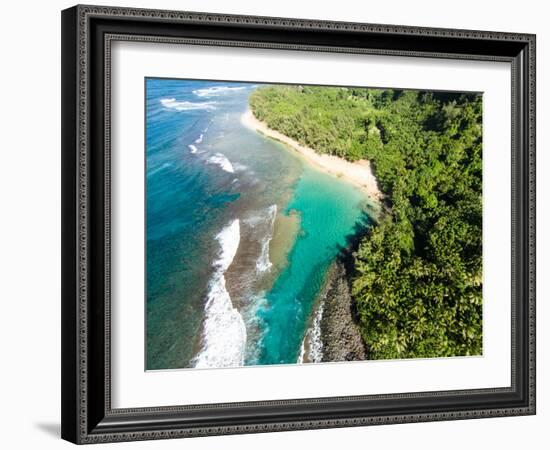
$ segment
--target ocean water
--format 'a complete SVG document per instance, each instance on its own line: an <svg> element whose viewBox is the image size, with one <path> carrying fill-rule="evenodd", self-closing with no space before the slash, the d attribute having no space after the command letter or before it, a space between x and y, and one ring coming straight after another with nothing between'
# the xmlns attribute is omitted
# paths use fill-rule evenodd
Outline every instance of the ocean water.
<svg viewBox="0 0 550 450"><path fill-rule="evenodd" d="M248 107L248 97L258 86L253 84L160 79L146 79L146 195L147 267L146 361L148 369L224 367L248 365L294 363L298 360L304 336L311 323L312 312L329 266L350 237L369 222L365 212L366 198L351 184L313 168L287 147L245 127L240 118Z"/></svg>

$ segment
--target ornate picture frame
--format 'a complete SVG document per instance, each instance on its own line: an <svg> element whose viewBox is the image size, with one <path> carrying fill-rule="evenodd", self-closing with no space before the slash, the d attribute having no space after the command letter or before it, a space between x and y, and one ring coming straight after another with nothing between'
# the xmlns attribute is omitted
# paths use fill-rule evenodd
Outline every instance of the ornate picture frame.
<svg viewBox="0 0 550 450"><path fill-rule="evenodd" d="M77 444L339 427L535 414L535 35L525 34L244 16L78 5L62 12L62 438ZM117 409L112 407L111 310L110 154L111 46L115 41L133 41L164 44L212 45L216 46L447 59L508 62L511 66L512 108L511 126L512 146L511 198L512 250L512 328L510 386L479 389L311 398Z"/></svg>

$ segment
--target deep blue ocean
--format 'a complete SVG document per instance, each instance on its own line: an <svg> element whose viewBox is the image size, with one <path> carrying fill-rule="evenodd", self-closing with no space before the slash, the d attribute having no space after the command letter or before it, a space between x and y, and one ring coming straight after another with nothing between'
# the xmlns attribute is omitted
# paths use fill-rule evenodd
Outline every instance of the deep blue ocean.
<svg viewBox="0 0 550 450"><path fill-rule="evenodd" d="M366 197L351 184L313 168L293 151L241 124L241 116L248 110L248 97L258 85L244 83L157 79L146 79L146 150L147 312L146 337L147 369L155 369L295 363L302 357L304 337L312 325L312 319L327 270L352 234L365 226Z"/></svg>

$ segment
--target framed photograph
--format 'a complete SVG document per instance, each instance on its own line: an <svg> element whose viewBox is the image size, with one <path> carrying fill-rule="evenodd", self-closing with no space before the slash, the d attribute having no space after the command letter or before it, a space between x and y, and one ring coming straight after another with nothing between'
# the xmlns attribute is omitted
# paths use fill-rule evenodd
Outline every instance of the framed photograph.
<svg viewBox="0 0 550 450"><path fill-rule="evenodd" d="M535 414L535 35L89 6L76 6L62 11L62 437L76 444Z"/></svg>

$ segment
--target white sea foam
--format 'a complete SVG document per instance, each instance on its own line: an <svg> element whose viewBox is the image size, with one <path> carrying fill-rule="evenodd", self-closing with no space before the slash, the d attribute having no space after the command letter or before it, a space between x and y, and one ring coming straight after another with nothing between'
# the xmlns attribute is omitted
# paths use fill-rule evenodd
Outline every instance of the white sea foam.
<svg viewBox="0 0 550 450"><path fill-rule="evenodd" d="M270 270L272 266L272 264L269 258L269 245L272 239L273 235L274 224L277 211L277 205L271 205L268 209L267 215L268 225L269 226L268 231L261 243L261 250L260 255L256 263L256 271L259 273L263 273Z"/></svg>
<svg viewBox="0 0 550 450"><path fill-rule="evenodd" d="M249 168L245 165L241 164L237 162L238 163L233 163L233 167L235 171L243 172Z"/></svg>
<svg viewBox="0 0 550 450"><path fill-rule="evenodd" d="M316 363L322 361L323 351L323 345L321 337L321 323L324 307L324 303L321 303L317 309L311 328L308 330L309 344L309 352L308 356L310 361Z"/></svg>
<svg viewBox="0 0 550 450"><path fill-rule="evenodd" d="M246 89L246 87L239 87L219 86L208 88L194 90L193 93L200 97L213 97L227 94L232 92Z"/></svg>
<svg viewBox="0 0 550 450"><path fill-rule="evenodd" d="M202 142L203 138L203 134L200 134L199 138L195 140L196 145L197 144L200 144Z"/></svg>
<svg viewBox="0 0 550 450"><path fill-rule="evenodd" d="M230 266L237 252L240 241L240 220L235 219L219 233L216 237L221 249L217 259L213 264L214 272L210 282L205 309L205 316L202 335L203 347L194 359L194 366L200 368L214 368L242 366L244 362L245 351L247 335L244 321L238 310L234 308L229 294L226 288L225 273Z"/></svg>
<svg viewBox="0 0 550 450"><path fill-rule="evenodd" d="M304 362L305 350L305 338L302 342L300 350L300 353L297 360L297 364L301 364Z"/></svg>
<svg viewBox="0 0 550 450"><path fill-rule="evenodd" d="M233 166L226 156L221 153L216 153L216 154L210 157L207 161L212 164L215 164L219 166L225 171L230 173L234 173L234 169Z"/></svg>
<svg viewBox="0 0 550 450"><path fill-rule="evenodd" d="M266 292L262 290L258 292L249 291L247 302L242 312L243 318L248 329L245 359L249 365L258 365L262 349L261 342L265 336L269 333L269 326L259 315L259 311L265 311L269 308L266 296Z"/></svg>
<svg viewBox="0 0 550 450"><path fill-rule="evenodd" d="M190 148L191 152L192 153L196 153L198 150L196 146L192 144L189 144L188 147Z"/></svg>
<svg viewBox="0 0 550 450"><path fill-rule="evenodd" d="M177 111L198 110L211 110L216 109L215 104L217 102L198 102L178 101L174 98L165 98L160 100L161 103L164 107L177 110Z"/></svg>

